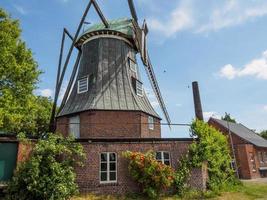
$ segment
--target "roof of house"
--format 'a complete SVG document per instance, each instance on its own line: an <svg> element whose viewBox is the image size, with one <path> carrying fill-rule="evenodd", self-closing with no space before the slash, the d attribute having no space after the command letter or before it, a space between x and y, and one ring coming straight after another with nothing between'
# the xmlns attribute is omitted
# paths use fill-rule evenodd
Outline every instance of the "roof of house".
<svg viewBox="0 0 267 200"><path fill-rule="evenodd" d="M250 129L244 126L243 124L239 123L235 123L224 121L226 120L221 120L213 118L211 118L209 119L216 123L227 129L228 129L228 124L229 122L229 128L231 132L245 140L259 147L267 147L267 140L266 140L260 136Z"/></svg>

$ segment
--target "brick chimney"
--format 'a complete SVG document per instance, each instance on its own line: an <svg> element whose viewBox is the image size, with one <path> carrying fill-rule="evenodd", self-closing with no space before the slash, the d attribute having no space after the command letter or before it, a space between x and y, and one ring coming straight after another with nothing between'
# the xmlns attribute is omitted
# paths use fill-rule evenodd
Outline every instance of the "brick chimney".
<svg viewBox="0 0 267 200"><path fill-rule="evenodd" d="M199 82L196 81L192 82L193 97L194 101L195 115L198 120L203 120L204 118L203 119L203 114L201 102L199 90L198 83Z"/></svg>

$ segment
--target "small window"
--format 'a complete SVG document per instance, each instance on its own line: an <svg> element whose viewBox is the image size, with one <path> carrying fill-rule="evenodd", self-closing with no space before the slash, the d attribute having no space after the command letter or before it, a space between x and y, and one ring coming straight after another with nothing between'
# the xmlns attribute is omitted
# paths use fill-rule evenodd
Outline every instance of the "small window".
<svg viewBox="0 0 267 200"><path fill-rule="evenodd" d="M70 117L69 120L69 135L71 135L75 137L75 138L79 138L80 136L80 120L79 116L73 116L75 117Z"/></svg>
<svg viewBox="0 0 267 200"><path fill-rule="evenodd" d="M264 152L258 152L259 159L260 163L264 163Z"/></svg>
<svg viewBox="0 0 267 200"><path fill-rule="evenodd" d="M138 96L143 96L143 89L142 82L141 82L137 80L136 81L136 92Z"/></svg>
<svg viewBox="0 0 267 200"><path fill-rule="evenodd" d="M152 116L148 116L148 127L150 130L154 130L154 118Z"/></svg>
<svg viewBox="0 0 267 200"><path fill-rule="evenodd" d="M166 165L170 165L170 153L168 152L162 151L158 151L160 152L156 152L156 159L157 161L162 163Z"/></svg>
<svg viewBox="0 0 267 200"><path fill-rule="evenodd" d="M100 183L112 183L117 181L117 158L116 153L111 153L107 152L105 153L101 153L100 158Z"/></svg>
<svg viewBox="0 0 267 200"><path fill-rule="evenodd" d="M131 70L136 73L137 71L137 65L135 61L130 58L128 58L129 62L129 65Z"/></svg>
<svg viewBox="0 0 267 200"><path fill-rule="evenodd" d="M77 87L78 91L77 89L78 94L83 93L88 91L88 77L84 77L86 78L83 78L79 80L78 81L78 89Z"/></svg>
<svg viewBox="0 0 267 200"><path fill-rule="evenodd" d="M255 172L256 172L256 166L254 154L250 152L249 154L250 160L252 167L252 171Z"/></svg>

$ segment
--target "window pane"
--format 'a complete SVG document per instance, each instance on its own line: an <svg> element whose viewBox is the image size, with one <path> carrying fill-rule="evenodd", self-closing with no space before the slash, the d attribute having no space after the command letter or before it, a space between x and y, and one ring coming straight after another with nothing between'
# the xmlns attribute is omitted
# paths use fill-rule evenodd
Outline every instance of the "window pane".
<svg viewBox="0 0 267 200"><path fill-rule="evenodd" d="M115 181L116 179L116 172L110 172L110 181Z"/></svg>
<svg viewBox="0 0 267 200"><path fill-rule="evenodd" d="M164 159L169 159L169 153L168 152L164 152Z"/></svg>
<svg viewBox="0 0 267 200"><path fill-rule="evenodd" d="M71 117L69 119L69 134L75 137L75 138L79 138L80 136L80 119L78 115L77 116Z"/></svg>
<svg viewBox="0 0 267 200"><path fill-rule="evenodd" d="M114 153L110 153L109 156L109 160L112 161L116 161L116 154Z"/></svg>
<svg viewBox="0 0 267 200"><path fill-rule="evenodd" d="M161 160L161 152L156 152L156 160Z"/></svg>
<svg viewBox="0 0 267 200"><path fill-rule="evenodd" d="M169 160L165 160L164 163L166 165L170 165L170 161Z"/></svg>
<svg viewBox="0 0 267 200"><path fill-rule="evenodd" d="M101 156L101 161L107 161L107 154L106 153L102 153Z"/></svg>
<svg viewBox="0 0 267 200"><path fill-rule="evenodd" d="M101 171L107 171L107 163L101 163Z"/></svg>
<svg viewBox="0 0 267 200"><path fill-rule="evenodd" d="M101 172L101 181L107 181L107 172Z"/></svg>
<svg viewBox="0 0 267 200"><path fill-rule="evenodd" d="M116 163L110 163L110 171L115 171L116 169Z"/></svg>

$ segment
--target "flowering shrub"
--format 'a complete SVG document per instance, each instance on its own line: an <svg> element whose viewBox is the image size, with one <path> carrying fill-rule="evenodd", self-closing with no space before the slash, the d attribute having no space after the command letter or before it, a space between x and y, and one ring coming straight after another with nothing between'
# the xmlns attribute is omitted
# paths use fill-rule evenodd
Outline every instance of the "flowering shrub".
<svg viewBox="0 0 267 200"><path fill-rule="evenodd" d="M145 153L145 154L138 152L133 152L127 151L122 154L125 158L129 159L129 171L134 180L136 180L143 188L143 193L144 193L150 198L154 198L158 197L159 194L162 189L166 189L173 185L174 179L174 171L171 167L161 163L156 160L155 157L154 153L150 152Z"/></svg>

